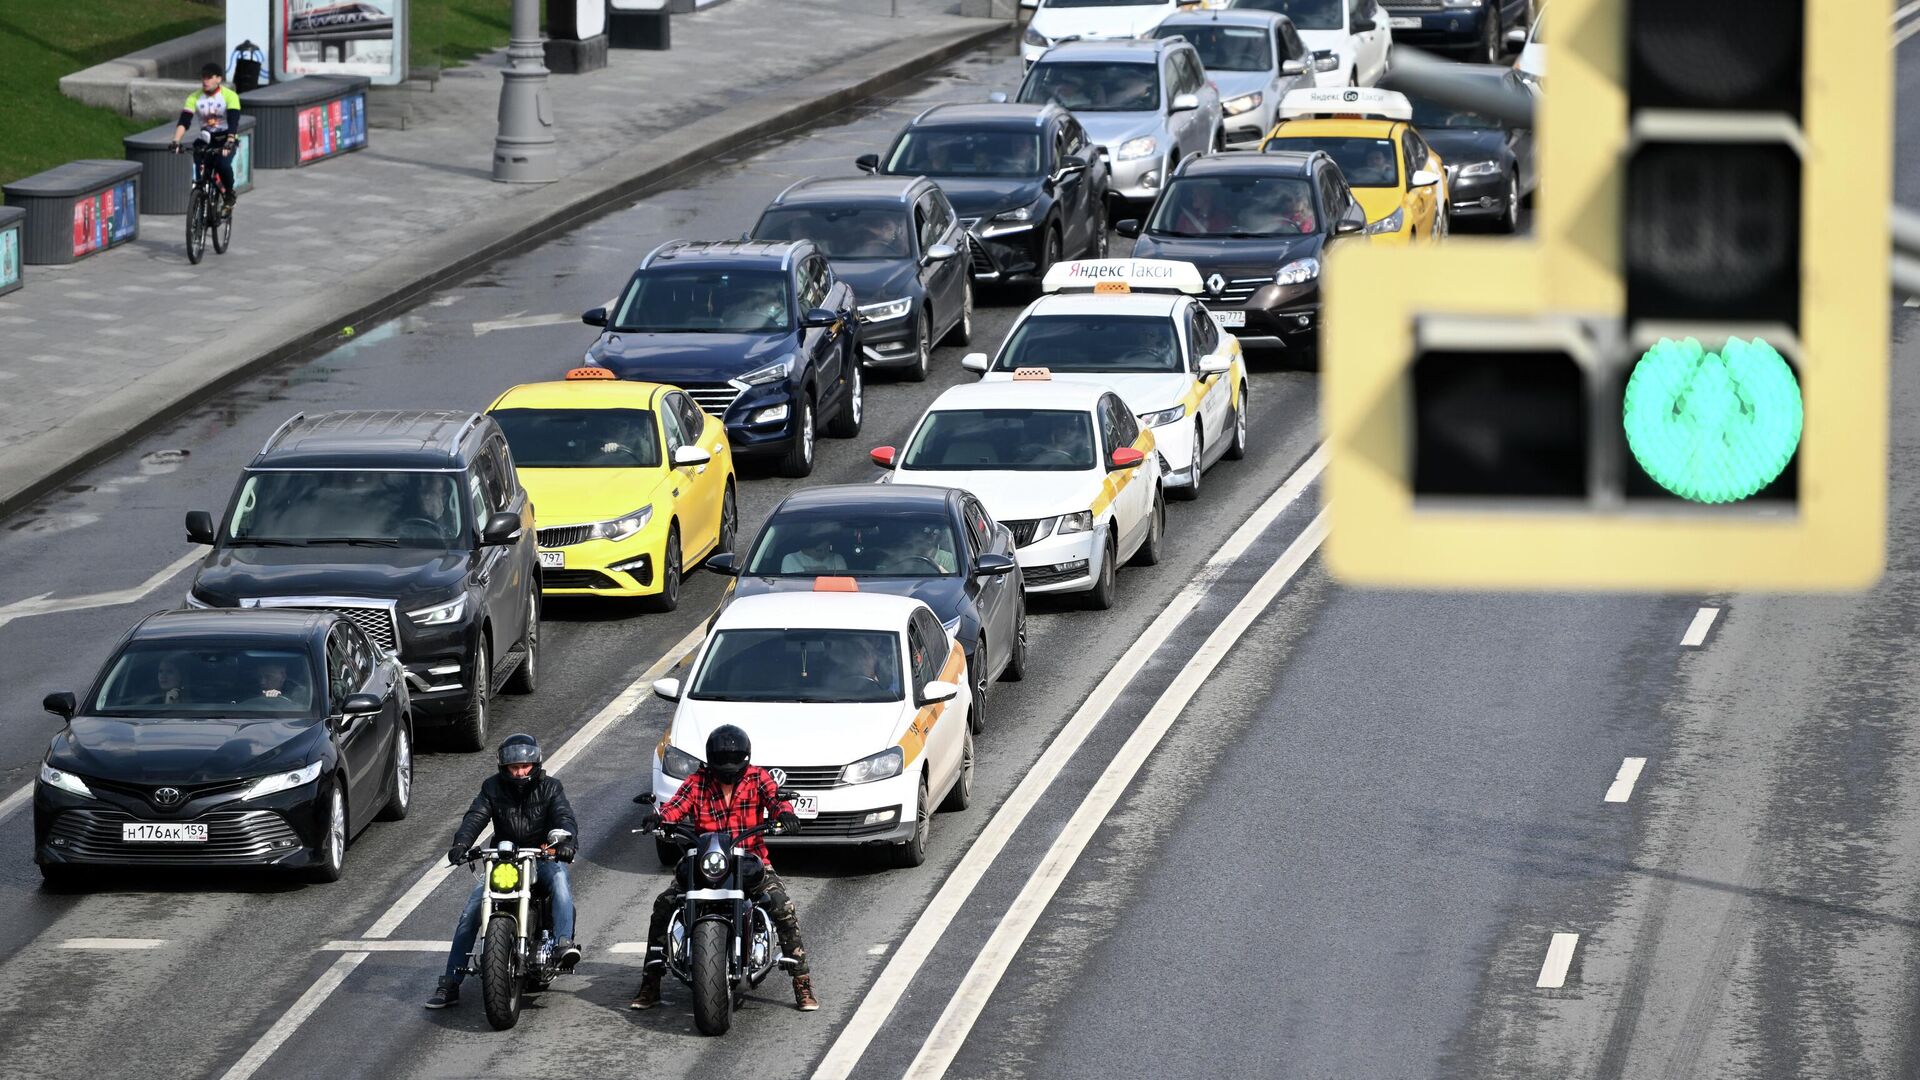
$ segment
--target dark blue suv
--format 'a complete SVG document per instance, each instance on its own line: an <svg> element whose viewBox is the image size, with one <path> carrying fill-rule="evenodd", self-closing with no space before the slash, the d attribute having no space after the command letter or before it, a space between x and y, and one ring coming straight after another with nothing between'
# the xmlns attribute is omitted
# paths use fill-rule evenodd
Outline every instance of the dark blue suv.
<svg viewBox="0 0 1920 1080"><path fill-rule="evenodd" d="M1532 0L1381 0L1394 44L1432 50L1455 52L1471 63L1500 64L1508 47L1506 40L1507 29L1516 27L1524 31L1531 23L1531 11L1539 5Z"/></svg>
<svg viewBox="0 0 1920 1080"><path fill-rule="evenodd" d="M724 420L736 456L777 457L782 475L802 478L813 471L817 430L845 439L859 434L863 412L858 326L852 287L837 278L824 254L811 242L672 241L647 255L613 306L583 312L584 323L605 329L586 354L586 362L609 369L622 378L670 384L686 390L705 411Z"/></svg>

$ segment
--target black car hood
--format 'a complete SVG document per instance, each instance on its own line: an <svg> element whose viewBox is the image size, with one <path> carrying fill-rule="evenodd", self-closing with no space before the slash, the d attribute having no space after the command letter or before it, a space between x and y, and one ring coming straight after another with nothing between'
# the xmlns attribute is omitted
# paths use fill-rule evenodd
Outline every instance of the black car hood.
<svg viewBox="0 0 1920 1080"><path fill-rule="evenodd" d="M853 288L858 303L863 304L898 299L906 295L917 271L917 264L910 258L897 260L875 259L837 260L832 263L833 272Z"/></svg>
<svg viewBox="0 0 1920 1080"><path fill-rule="evenodd" d="M1029 205L1038 200L1042 193L1042 180L1036 177L969 178L950 177L935 179L959 216L969 218L984 218L999 212Z"/></svg>
<svg viewBox="0 0 1920 1080"><path fill-rule="evenodd" d="M749 333L708 332L694 333L639 333L611 330L603 334L588 351L588 357L624 378L690 385L722 383L773 363L795 346L791 332Z"/></svg>
<svg viewBox="0 0 1920 1080"><path fill-rule="evenodd" d="M1288 262L1301 258L1319 255L1324 242L1322 233L1285 237L1199 238L1160 237L1144 235L1138 240L1133 255L1138 258L1151 258L1190 262L1200 270L1203 282L1212 270L1243 272L1226 276L1251 276L1251 272L1270 274Z"/></svg>
<svg viewBox="0 0 1920 1080"><path fill-rule="evenodd" d="M1433 130L1422 129L1421 133L1445 164L1458 166L1480 161L1502 160L1506 152L1505 133L1499 129L1475 128L1449 128Z"/></svg>
<svg viewBox="0 0 1920 1080"><path fill-rule="evenodd" d="M938 619L944 623L960 614L967 578L958 575L920 578L858 577L858 587L863 592L912 597L926 603ZM764 577L743 575L737 581L734 598L766 593L812 591L816 581L811 577Z"/></svg>
<svg viewBox="0 0 1920 1080"><path fill-rule="evenodd" d="M219 547L197 575L193 591L204 601L220 607L236 606L246 598L288 596L331 596L391 599L405 603L415 600L435 602L464 582L470 557L467 552L424 549L330 546L314 548L274 547Z"/></svg>
<svg viewBox="0 0 1920 1080"><path fill-rule="evenodd" d="M317 743L324 739L323 722L315 718L264 718L203 720L137 719L78 716L54 739L47 762L54 767L86 777L133 783L195 784L265 775L303 767L318 757Z"/></svg>

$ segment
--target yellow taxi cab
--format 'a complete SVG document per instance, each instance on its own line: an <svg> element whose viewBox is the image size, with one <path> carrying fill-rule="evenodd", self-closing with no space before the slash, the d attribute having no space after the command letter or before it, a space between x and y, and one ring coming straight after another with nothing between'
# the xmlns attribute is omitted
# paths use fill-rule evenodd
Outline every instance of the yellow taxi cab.
<svg viewBox="0 0 1920 1080"><path fill-rule="evenodd" d="M677 604L684 573L716 551L731 550L738 523L735 470L723 422L703 412L686 392L668 385L622 380L605 368L581 367L568 372L564 380L517 385L499 396L487 410L506 434L519 478L541 515L537 536L544 594L649 598L655 610L672 610Z"/></svg>
<svg viewBox="0 0 1920 1080"><path fill-rule="evenodd" d="M1368 216L1367 234L1377 243L1400 244L1437 241L1448 233L1444 163L1411 123L1412 105L1402 93L1372 88L1326 87L1291 91L1282 98L1279 121L1263 145L1262 150L1325 151L1335 160L1352 192Z"/></svg>

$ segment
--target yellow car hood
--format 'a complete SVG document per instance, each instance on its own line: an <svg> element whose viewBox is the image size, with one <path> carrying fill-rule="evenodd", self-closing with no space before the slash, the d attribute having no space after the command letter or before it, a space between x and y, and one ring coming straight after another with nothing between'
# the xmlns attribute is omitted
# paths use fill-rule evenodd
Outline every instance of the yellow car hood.
<svg viewBox="0 0 1920 1080"><path fill-rule="evenodd" d="M616 519L650 503L664 472L656 469L584 468L520 468L518 472L519 479L532 498L540 528Z"/></svg>

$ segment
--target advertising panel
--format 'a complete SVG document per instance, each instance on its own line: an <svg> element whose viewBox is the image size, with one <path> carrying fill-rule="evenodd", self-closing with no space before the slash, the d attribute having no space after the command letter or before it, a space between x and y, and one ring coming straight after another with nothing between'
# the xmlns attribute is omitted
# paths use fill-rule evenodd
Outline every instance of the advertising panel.
<svg viewBox="0 0 1920 1080"><path fill-rule="evenodd" d="M21 230L18 226L0 230L0 292L17 284L20 279L20 246Z"/></svg>
<svg viewBox="0 0 1920 1080"><path fill-rule="evenodd" d="M297 114L299 160L303 163L366 145L365 94L357 94L303 109Z"/></svg>
<svg viewBox="0 0 1920 1080"><path fill-rule="evenodd" d="M238 144L232 160L235 188L244 189L251 183L253 136L251 132L243 132L238 135Z"/></svg>
<svg viewBox="0 0 1920 1080"><path fill-rule="evenodd" d="M277 80L309 75L353 75L370 77L377 85L394 85L406 80L407 0L278 0L275 30L277 46L273 74Z"/></svg>
<svg viewBox="0 0 1920 1080"><path fill-rule="evenodd" d="M137 230L137 214L135 182L129 178L100 193L75 201L73 209L73 256L77 258L131 238Z"/></svg>

